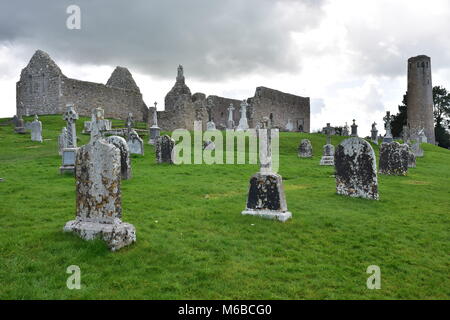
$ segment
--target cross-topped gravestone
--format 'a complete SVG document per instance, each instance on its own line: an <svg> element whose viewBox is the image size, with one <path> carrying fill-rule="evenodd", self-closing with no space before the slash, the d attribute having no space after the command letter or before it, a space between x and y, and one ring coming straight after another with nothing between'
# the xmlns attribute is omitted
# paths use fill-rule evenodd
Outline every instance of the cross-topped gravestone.
<svg viewBox="0 0 450 320"><path fill-rule="evenodd" d="M326 143L323 148L323 155L320 161L320 165L327 166L333 166L334 164L334 153L335 149L333 145L331 143L331 134L333 129L334 128L330 126L330 123L327 123L327 125L324 129L324 133L326 134Z"/></svg>
<svg viewBox="0 0 450 320"><path fill-rule="evenodd" d="M345 122L345 125L342 131L342 136L349 136L349 128L347 122Z"/></svg>
<svg viewBox="0 0 450 320"><path fill-rule="evenodd" d="M206 130L216 130L216 128L215 124L212 119L212 114L213 102L211 97L210 96L207 100L206 110L208 114L208 121L206 124Z"/></svg>
<svg viewBox="0 0 450 320"><path fill-rule="evenodd" d="M246 100L244 99L241 103L240 108L241 106L240 111L241 114L239 124L237 128L237 130L245 130L249 129L247 118L247 110L248 104Z"/></svg>
<svg viewBox="0 0 450 320"><path fill-rule="evenodd" d="M158 127L157 112L157 102L154 102L153 115L153 123L151 127L149 129L149 139L148 143L153 145L157 142L156 141L160 136L160 130L162 130Z"/></svg>
<svg viewBox="0 0 450 320"><path fill-rule="evenodd" d="M231 102L228 108L228 117L227 128L229 129L233 129L234 127L233 112L235 109L232 103Z"/></svg>
<svg viewBox="0 0 450 320"><path fill-rule="evenodd" d="M127 131L127 135L129 135L129 134L133 128L134 122L133 118L133 114L130 112L129 111L127 118L125 122L125 126Z"/></svg>
<svg viewBox="0 0 450 320"><path fill-rule="evenodd" d="M35 115L34 120L31 124L31 140L33 141L42 142L42 124L40 120L39 122L38 115Z"/></svg>
<svg viewBox="0 0 450 320"><path fill-rule="evenodd" d="M74 104L68 104L66 105L67 109L63 116L63 120L65 120L67 124L66 123L67 135L67 147L71 148L75 148L77 147L77 143L76 126L75 124L79 117L77 113L74 108Z"/></svg>
<svg viewBox="0 0 450 320"><path fill-rule="evenodd" d="M331 144L331 134L333 129L334 128L330 126L330 123L327 123L327 125L324 129L324 133L326 134L326 142L327 144Z"/></svg>
<svg viewBox="0 0 450 320"><path fill-rule="evenodd" d="M388 111L387 110L386 115L383 119L384 121L384 125L386 132L386 133L383 139L383 143L389 143L393 141L393 138L391 130L391 123L393 119L394 118L390 115L390 111Z"/></svg>

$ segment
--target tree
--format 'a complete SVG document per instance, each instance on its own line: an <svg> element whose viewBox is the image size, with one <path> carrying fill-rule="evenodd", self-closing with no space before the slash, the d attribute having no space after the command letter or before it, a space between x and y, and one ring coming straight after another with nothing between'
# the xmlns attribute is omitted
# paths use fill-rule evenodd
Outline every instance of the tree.
<svg viewBox="0 0 450 320"><path fill-rule="evenodd" d="M403 130L403 126L407 125L407 92L403 95L403 99L402 103L403 104L398 106L399 111L400 112L395 115L393 115L393 120L391 123L391 130L394 137L399 137L401 134Z"/></svg>
<svg viewBox="0 0 450 320"><path fill-rule="evenodd" d="M439 146L446 148L450 148L450 134L446 130L449 124L449 120L445 117L450 117L450 93L444 88L440 86L434 86L433 89L433 108L435 123L435 137L438 142Z"/></svg>

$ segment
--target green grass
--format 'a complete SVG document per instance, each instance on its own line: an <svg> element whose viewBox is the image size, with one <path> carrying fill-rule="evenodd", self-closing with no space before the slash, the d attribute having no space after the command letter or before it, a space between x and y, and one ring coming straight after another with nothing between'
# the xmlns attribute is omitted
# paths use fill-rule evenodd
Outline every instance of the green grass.
<svg viewBox="0 0 450 320"><path fill-rule="evenodd" d="M379 176L380 201L354 199L336 195L332 168L318 166L325 136L317 134L282 133L280 144L280 173L283 177L288 206L294 217L285 224L239 214L245 207L249 177L258 170L257 165L156 165L153 147L145 144L145 156L132 156L133 179L122 182L123 220L135 225L138 242L117 252L110 252L102 241L84 241L72 234L61 232L64 224L75 217L75 181L71 175L60 176L58 169L62 160L57 152L57 136L64 123L60 116L42 116L44 143L30 142L30 136L14 134L11 126L2 126L6 119L0 120L0 177L6 180L0 183L0 299L450 299L450 182L450 151L424 144L425 157L417 159L417 168L411 169L407 177ZM81 268L81 290L67 290L66 285L66 267L74 264ZM380 265L382 281L380 290L367 290L368 265ZM315 155L313 159L298 159L297 148L301 138L311 138ZM88 136L80 135L80 146L88 141ZM343 139L334 136L334 145ZM77 125L81 133L82 120Z"/></svg>

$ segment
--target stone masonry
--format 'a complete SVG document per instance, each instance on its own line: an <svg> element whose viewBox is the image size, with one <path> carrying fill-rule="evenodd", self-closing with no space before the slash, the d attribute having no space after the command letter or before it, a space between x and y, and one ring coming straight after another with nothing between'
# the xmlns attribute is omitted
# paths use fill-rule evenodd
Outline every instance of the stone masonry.
<svg viewBox="0 0 450 320"><path fill-rule="evenodd" d="M143 100L140 91L128 69L121 67L117 67L112 74L106 85L98 83L77 80L66 77L47 53L37 50L26 67L22 70L20 78L16 85L16 107L18 116L54 114L63 114L66 110L66 104L73 104L77 106L77 112L82 116L90 117L92 108L96 106L102 106L105 110L105 117L110 118L125 119L131 111L137 120L147 121L148 110Z"/></svg>

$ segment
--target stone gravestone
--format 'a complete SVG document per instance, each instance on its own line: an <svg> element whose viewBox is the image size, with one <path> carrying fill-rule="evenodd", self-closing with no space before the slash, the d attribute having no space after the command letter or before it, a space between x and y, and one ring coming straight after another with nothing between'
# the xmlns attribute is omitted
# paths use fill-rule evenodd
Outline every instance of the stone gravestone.
<svg viewBox="0 0 450 320"><path fill-rule="evenodd" d="M68 147L68 141L67 132L67 128L65 127L63 127L61 133L58 138L59 154L60 155L64 154L63 153L63 150Z"/></svg>
<svg viewBox="0 0 450 320"><path fill-rule="evenodd" d="M411 148L413 153L416 158L419 157L423 157L424 155L424 151L421 147L420 142L416 141L416 142L412 144Z"/></svg>
<svg viewBox="0 0 450 320"><path fill-rule="evenodd" d="M66 138L59 138L62 140L66 140L65 142L66 146L62 150L62 164L60 168L60 173L68 172L73 173L75 172L75 167L76 153L78 149L77 146L76 121L79 117L74 108L73 104L66 104L67 109L62 118L66 121Z"/></svg>
<svg viewBox="0 0 450 320"><path fill-rule="evenodd" d="M167 135L164 135L157 139L156 144L156 162L159 163L166 163L173 164L174 162L174 148L175 142L171 137Z"/></svg>
<svg viewBox="0 0 450 320"><path fill-rule="evenodd" d="M394 118L390 115L390 111L388 111L387 110L386 115L383 119L386 132L386 133L383 139L383 143L389 143L393 142L393 138L391 130L391 123L393 119Z"/></svg>
<svg viewBox="0 0 450 320"><path fill-rule="evenodd" d="M396 141L389 143L382 143L380 148L379 173L387 175L406 175L408 171L408 162L409 154L407 149L402 146Z"/></svg>
<svg viewBox="0 0 450 320"><path fill-rule="evenodd" d="M132 113L128 113L127 119L125 121L126 135L125 133L126 139L127 140L129 140L129 135L131 134L131 130L133 130L133 128L134 122Z"/></svg>
<svg viewBox="0 0 450 320"><path fill-rule="evenodd" d="M18 125L20 123L18 122L19 120L20 119L16 116L18 115L14 115L12 119L11 118L11 122L13 125L15 129Z"/></svg>
<svg viewBox="0 0 450 320"><path fill-rule="evenodd" d="M216 126L212 119L212 109L213 105L211 97L210 99L209 97L206 108L208 115L208 121L206 124L206 129L207 131L212 130L216 130Z"/></svg>
<svg viewBox="0 0 450 320"><path fill-rule="evenodd" d="M337 146L335 157L335 166L336 188L337 194L355 197L377 200L379 199L376 160L375 154L371 145L366 141L360 138L354 137L345 140Z"/></svg>
<svg viewBox="0 0 450 320"><path fill-rule="evenodd" d="M233 112L235 109L232 103L230 103L230 106L228 107L229 115L228 113L227 129L234 129L235 125L233 118Z"/></svg>
<svg viewBox="0 0 450 320"><path fill-rule="evenodd" d="M286 131L293 131L294 129L294 125L291 120L292 119L288 119L288 121L285 127Z"/></svg>
<svg viewBox="0 0 450 320"><path fill-rule="evenodd" d="M262 128L258 129L258 135L260 140L259 156L260 154L260 171L251 177L249 185L249 189L246 209L240 213L246 215L252 215L284 222L292 217L292 213L288 211L281 175L272 172L271 136L271 131L276 129L268 129L269 118L265 117L265 124Z"/></svg>
<svg viewBox="0 0 450 320"><path fill-rule="evenodd" d="M241 115L240 120L238 125L237 130L248 130L249 128L247 118L247 109L248 105L245 99L244 99L241 104L241 108L240 111Z"/></svg>
<svg viewBox="0 0 450 320"><path fill-rule="evenodd" d="M127 143L131 154L137 154L144 155L144 150L143 141L139 136L137 132L133 129L132 128L128 135L128 138Z"/></svg>
<svg viewBox="0 0 450 320"><path fill-rule="evenodd" d="M353 119L353 124L351 126L351 136L354 137L358 137L358 135L357 131L358 125L356 125L355 121L357 120Z"/></svg>
<svg viewBox="0 0 450 320"><path fill-rule="evenodd" d="M130 156L130 152L128 146L128 145L125 139L119 136L110 136L105 139L108 143L113 145L119 149L120 153L121 172L121 176L122 180L127 180L131 179L132 175L131 161Z"/></svg>
<svg viewBox="0 0 450 320"><path fill-rule="evenodd" d="M39 120L37 115L35 115L34 120L31 124L31 140L33 141L42 142L42 124Z"/></svg>
<svg viewBox="0 0 450 320"><path fill-rule="evenodd" d="M19 134L24 134L26 133L25 124L24 120L23 120L22 116L19 116L18 121L17 119L17 124L15 128L15 132Z"/></svg>
<svg viewBox="0 0 450 320"><path fill-rule="evenodd" d="M408 144L403 144L407 150L408 152L408 168L416 168L416 157L411 146Z"/></svg>
<svg viewBox="0 0 450 320"><path fill-rule="evenodd" d="M371 139L373 143L378 145L378 131L376 127L376 123L375 121L372 125L371 134Z"/></svg>
<svg viewBox="0 0 450 320"><path fill-rule="evenodd" d="M346 122L344 127L342 131L342 136L348 136L350 135L349 130L349 128L347 122Z"/></svg>
<svg viewBox="0 0 450 320"><path fill-rule="evenodd" d="M325 146L324 144L323 151L323 155L320 161L320 165L325 166L333 166L334 164L334 155L335 149L333 145L331 143L331 133L333 128L330 125L330 123L327 123L327 127L324 128L325 133L327 136L327 142Z"/></svg>
<svg viewBox="0 0 450 320"><path fill-rule="evenodd" d="M154 103L153 116L153 123L151 127L149 129L149 138L150 136L148 143L153 145L157 142L156 141L160 136L160 128L158 127L157 116L157 110L156 105L157 107L157 102Z"/></svg>
<svg viewBox="0 0 450 320"><path fill-rule="evenodd" d="M298 156L301 158L311 158L313 155L313 149L310 140L306 139L302 139L300 144L298 148Z"/></svg>
<svg viewBox="0 0 450 320"><path fill-rule="evenodd" d="M106 242L111 251L115 251L136 241L135 226L121 221L122 214L121 195L120 150L102 138L100 121L103 116L97 108L96 118L91 121L91 139L89 143L81 147L77 153L75 174L76 180L76 219L66 223L63 231L77 233L82 239L89 240L99 238Z"/></svg>

